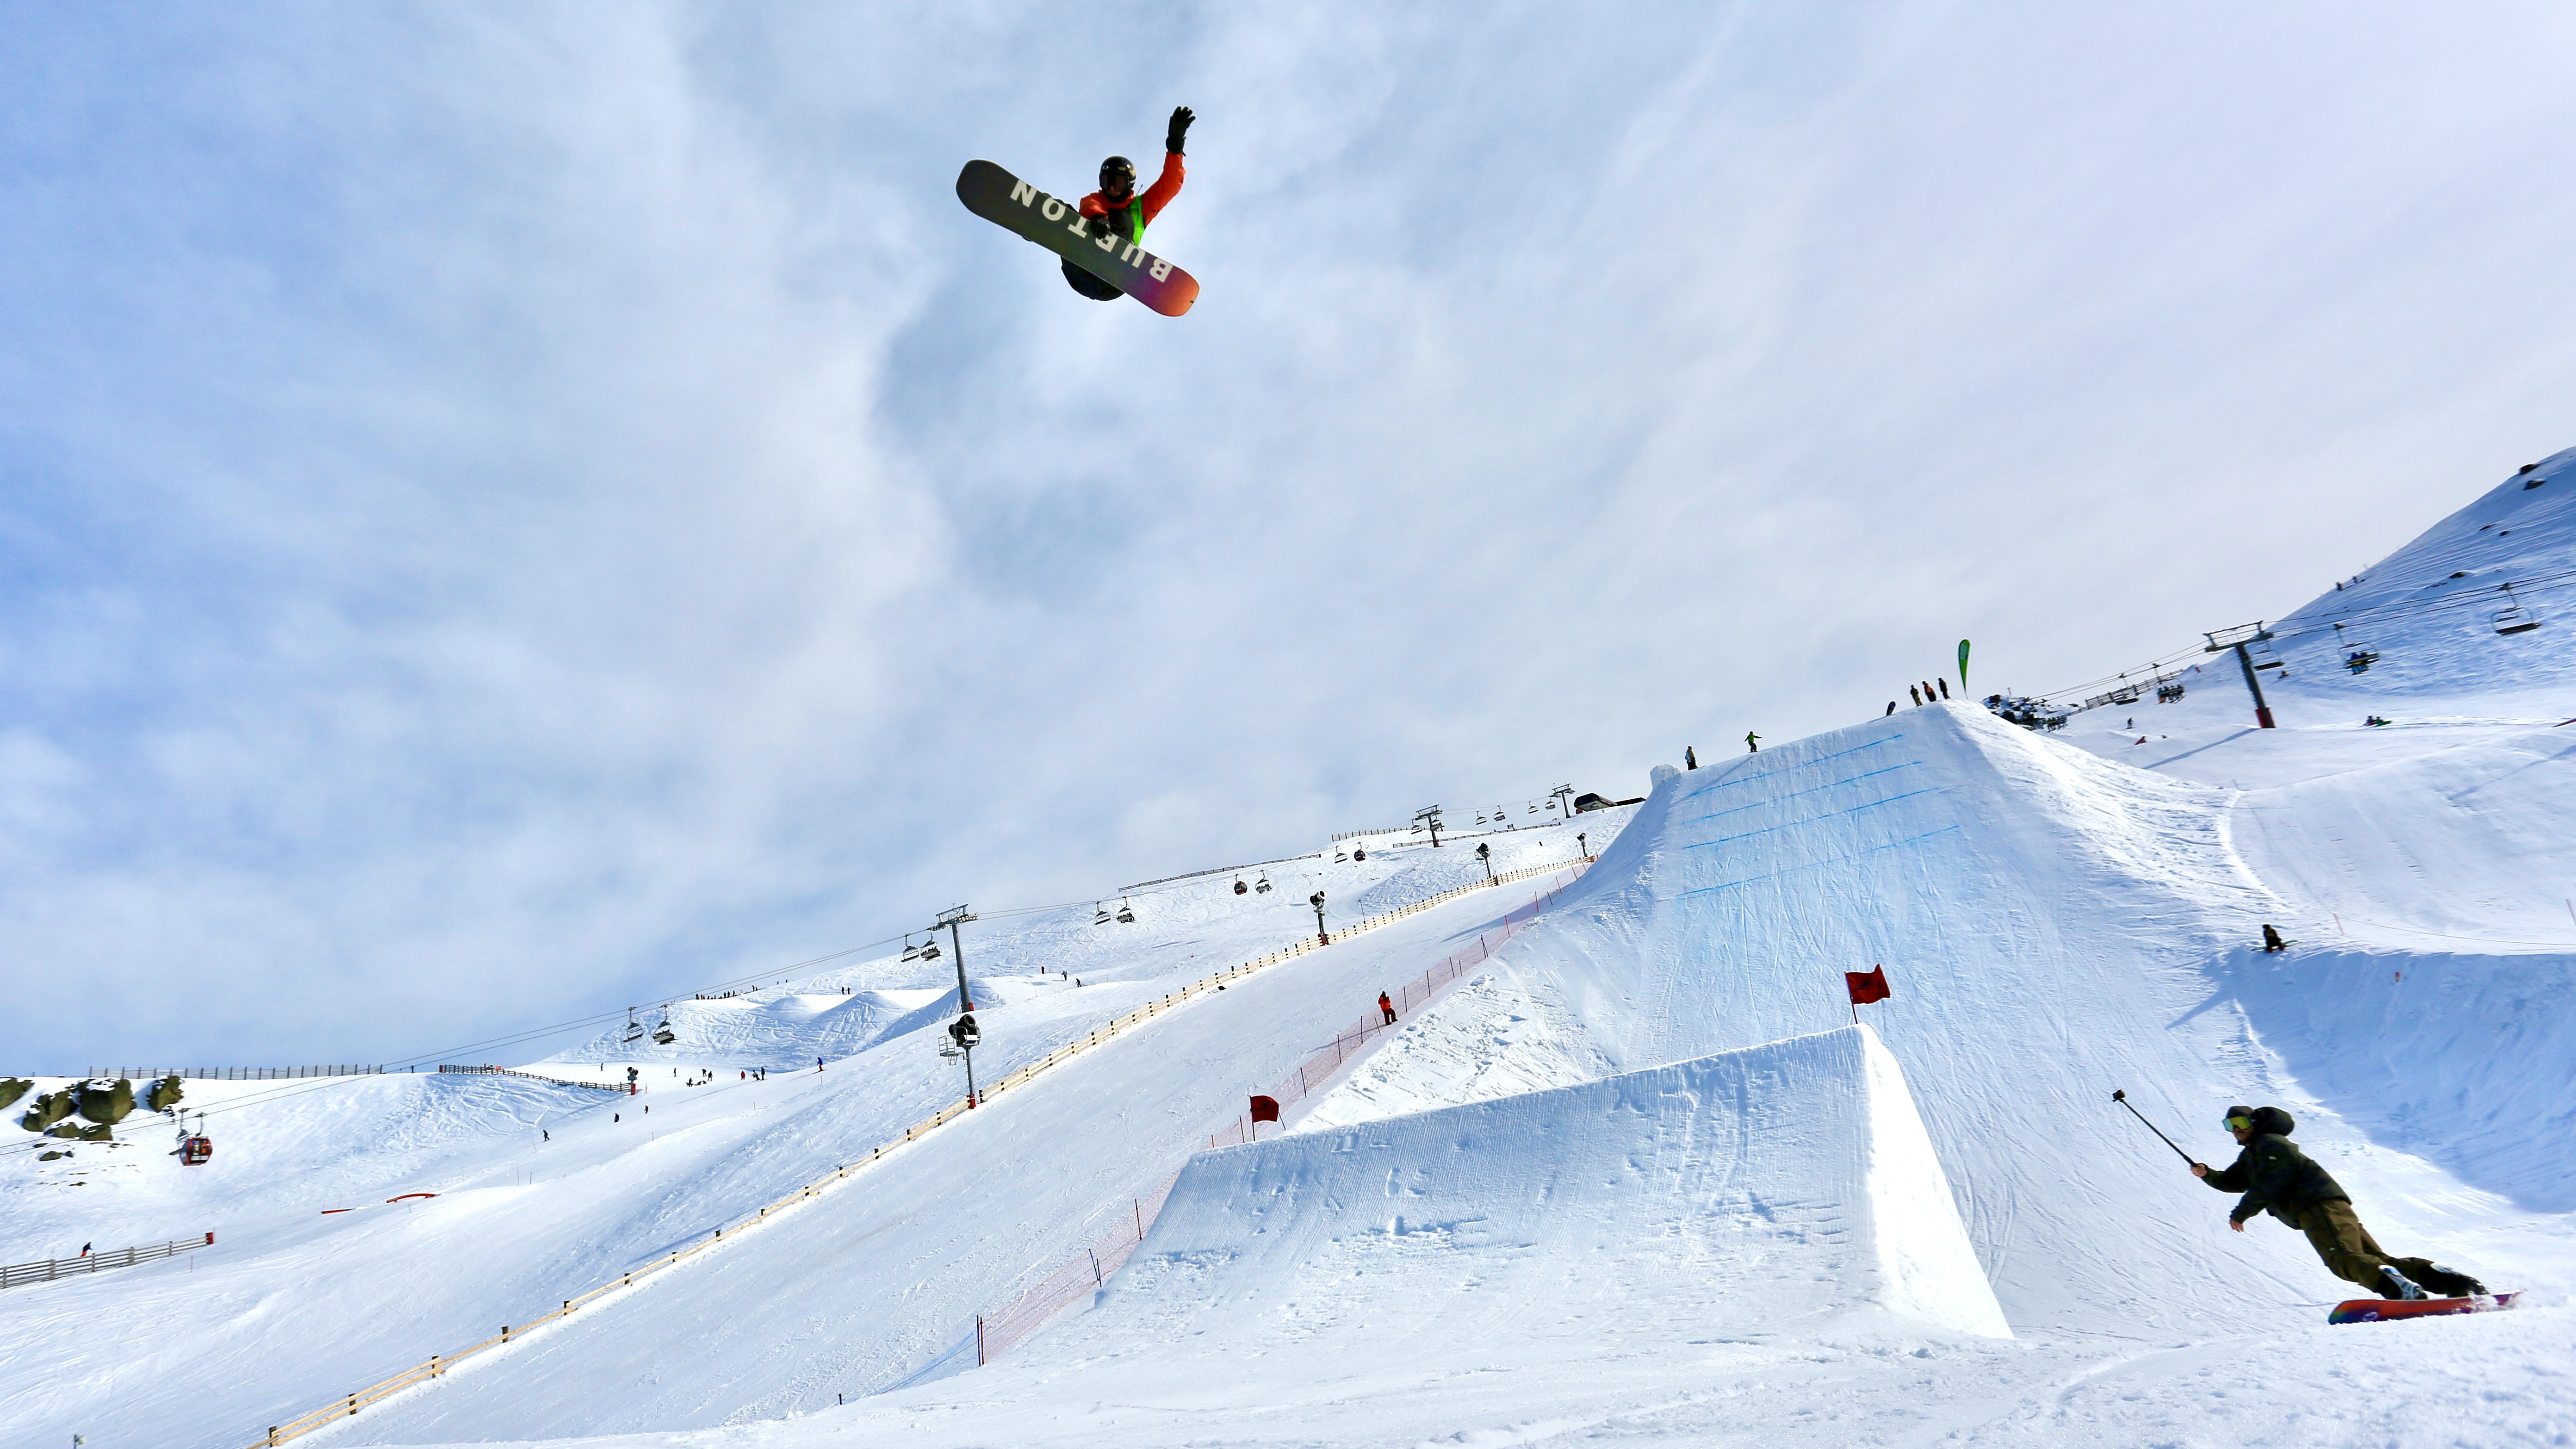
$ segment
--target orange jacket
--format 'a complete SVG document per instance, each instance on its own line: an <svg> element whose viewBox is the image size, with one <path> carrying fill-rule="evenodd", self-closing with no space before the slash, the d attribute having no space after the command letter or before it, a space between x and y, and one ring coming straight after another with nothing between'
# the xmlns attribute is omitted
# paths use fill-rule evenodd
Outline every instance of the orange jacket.
<svg viewBox="0 0 2576 1449"><path fill-rule="evenodd" d="M1144 229L1181 189L1185 174L1184 157L1178 153L1167 153L1159 176L1145 191L1131 197L1127 206L1117 209L1119 214L1114 216L1102 193L1096 191L1082 198L1079 204L1080 214L1086 217L1109 217L1114 230L1132 242L1140 240Z"/></svg>

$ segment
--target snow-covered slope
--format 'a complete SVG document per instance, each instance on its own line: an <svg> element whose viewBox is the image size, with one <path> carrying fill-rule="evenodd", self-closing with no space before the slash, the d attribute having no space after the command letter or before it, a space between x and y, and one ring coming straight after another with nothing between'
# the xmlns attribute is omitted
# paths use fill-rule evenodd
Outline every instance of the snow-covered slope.
<svg viewBox="0 0 2576 1449"><path fill-rule="evenodd" d="M954 960L909 964L890 956L735 998L674 1004L675 1045L594 1041L539 1070L619 1081L638 1064L644 1093L632 1097L495 1076L381 1076L292 1083L189 1083L188 1107L212 1109L216 1160L191 1170L160 1154L162 1130L135 1124L133 1147L79 1149L73 1161L0 1177L0 1212L26 1258L218 1231L218 1245L178 1261L0 1295L0 1443L64 1438L224 1447L428 1357L481 1341L851 1162L962 1095L963 1079L923 1026L953 1011ZM1370 1002L1548 884L1544 878L1459 900L1274 967L1101 1047L900 1152L822 1200L331 1432L350 1443L717 1424L806 1410L880 1387L949 1343L957 1328L1079 1252L1107 1211L1167 1179L1197 1145ZM1312 933L1307 893L1327 889L1335 922L1484 876L1472 852L1421 846L1336 864L1327 856L1269 869L1276 891L1234 896L1231 876L1136 895L1134 924L1093 925L1091 909L970 926L968 956L987 1039L976 1063L988 1082L1185 983ZM814 1071L811 1050L847 1002L937 989L949 994L882 1017L863 1048ZM1577 829L1599 840L1617 821L1589 817L1574 827L1493 836L1498 871L1574 859ZM104 1399L79 1387L102 1342L118 1343L123 1388Z"/></svg>

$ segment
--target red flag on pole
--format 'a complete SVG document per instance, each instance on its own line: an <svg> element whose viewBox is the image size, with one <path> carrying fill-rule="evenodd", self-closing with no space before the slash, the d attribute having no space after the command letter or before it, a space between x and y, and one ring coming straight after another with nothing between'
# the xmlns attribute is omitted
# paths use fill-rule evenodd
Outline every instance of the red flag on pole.
<svg viewBox="0 0 2576 1449"><path fill-rule="evenodd" d="M1887 999L1892 995L1883 968L1880 964L1867 973L1845 972L1850 998L1853 1005L1868 1004Z"/></svg>
<svg viewBox="0 0 2576 1449"><path fill-rule="evenodd" d="M1250 1120L1254 1122L1276 1122L1280 1120L1280 1105L1275 1098L1263 1094L1250 1097Z"/></svg>

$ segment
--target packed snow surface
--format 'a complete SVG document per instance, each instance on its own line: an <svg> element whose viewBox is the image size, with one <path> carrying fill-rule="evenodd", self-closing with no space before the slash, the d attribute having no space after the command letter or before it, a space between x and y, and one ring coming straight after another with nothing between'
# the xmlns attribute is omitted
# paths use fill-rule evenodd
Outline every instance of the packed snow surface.
<svg viewBox="0 0 2576 1449"><path fill-rule="evenodd" d="M1567 1353L1718 1331L1820 1328L1848 1314L1886 1313L1967 1334L2010 1337L1895 1062L1864 1026L1563 1087L1201 1154L1183 1174L1142 1249L1098 1308L1045 1353L1058 1363L1137 1344L1185 1344L1215 1358L1291 1351L1320 1366L1439 1351L1452 1358L1514 1352L1533 1368Z"/></svg>
<svg viewBox="0 0 2576 1449"><path fill-rule="evenodd" d="M725 1246L314 1437L317 1444L480 1443L570 1438L634 1446L1731 1443L1971 1445L2576 1443L2576 859L2576 608L2576 452L2517 476L2274 626L2273 730L2258 730L2232 655L2183 668L2181 701L2095 708L2043 736L1962 702L1908 710L1692 772L1658 768L1645 803L1584 827L1496 834L1497 870L1571 859L1573 828L1607 850L1524 930L1253 1146L1198 1149L1356 1011L1564 877L1479 893L1285 962L1083 1055ZM673 1046L608 1034L537 1069L580 1081L642 1076L640 1097L500 1076L190 1085L190 1104L220 1107L216 1163L183 1170L158 1145L0 1163L0 1207L18 1260L218 1230L219 1245L171 1262L0 1293L0 1441L247 1446L270 1424L548 1308L895 1136L959 1089L930 1028L954 1010L955 965L887 958L728 999L672 1003ZM1431 894L1479 871L1469 851L1412 846L1269 865L1276 892L1233 895L1230 872L1138 893L1132 927L1081 911L970 928L968 971L996 1076L1188 981L1304 935L1304 895L1319 886L1353 916ZM2391 1252L2429 1255L2526 1294L2515 1313L2329 1328L2324 1309L2350 1293L2279 1223L2226 1230L2229 1205L2110 1096L2116 1088L2195 1158L2226 1162L2225 1105L2279 1103ZM1149 1199L1182 1172L1134 1261L992 1364L937 1377L988 1314ZM1842 976L1877 964L1895 989L1855 1027Z"/></svg>

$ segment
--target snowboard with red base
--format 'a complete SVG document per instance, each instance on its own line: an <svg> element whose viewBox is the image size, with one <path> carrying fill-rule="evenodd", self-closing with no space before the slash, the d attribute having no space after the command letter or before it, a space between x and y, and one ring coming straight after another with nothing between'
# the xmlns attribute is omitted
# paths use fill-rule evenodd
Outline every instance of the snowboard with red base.
<svg viewBox="0 0 2576 1449"><path fill-rule="evenodd" d="M1185 313L1196 299L1200 284L1184 270L1111 231L1097 219L1082 217L1077 203L1053 197L988 161L972 160L962 169L955 187L967 209L1055 253L1163 315L1177 317Z"/></svg>
<svg viewBox="0 0 2576 1449"><path fill-rule="evenodd" d="M2389 1321L2421 1317L2498 1311L2511 1308L2519 1294L2508 1292L2488 1296L2465 1298L2429 1298L2414 1300L2361 1299L2339 1303L2330 1313L2329 1324Z"/></svg>

